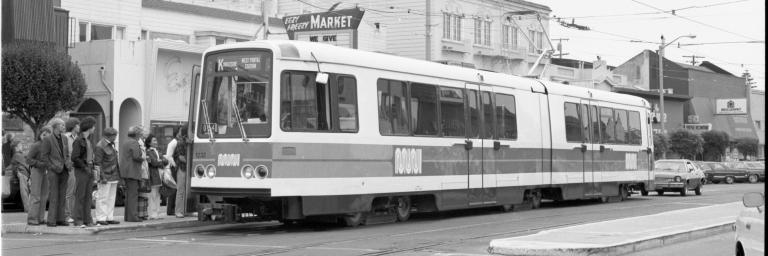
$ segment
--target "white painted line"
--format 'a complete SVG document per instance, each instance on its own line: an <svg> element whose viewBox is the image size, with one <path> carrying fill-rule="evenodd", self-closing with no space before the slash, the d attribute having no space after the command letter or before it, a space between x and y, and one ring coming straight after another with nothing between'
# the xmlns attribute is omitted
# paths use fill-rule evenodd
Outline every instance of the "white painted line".
<svg viewBox="0 0 768 256"><path fill-rule="evenodd" d="M371 249L355 248L350 248L330 247L308 247L305 249L310 249L329 250L346 250L355 251L374 252L379 252L383 250L380 250Z"/></svg>
<svg viewBox="0 0 768 256"><path fill-rule="evenodd" d="M135 238L131 238L126 240L135 241L153 242L174 243L189 243L192 241L186 240L176 240L158 239L153 239Z"/></svg>

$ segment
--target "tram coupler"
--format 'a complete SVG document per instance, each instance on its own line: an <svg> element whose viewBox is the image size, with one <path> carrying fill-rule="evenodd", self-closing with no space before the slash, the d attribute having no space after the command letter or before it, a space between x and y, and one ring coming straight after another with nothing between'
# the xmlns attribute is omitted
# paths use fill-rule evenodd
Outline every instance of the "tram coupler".
<svg viewBox="0 0 768 256"><path fill-rule="evenodd" d="M210 221L233 222L239 222L241 217L238 205L223 203L203 203L198 206L198 221Z"/></svg>

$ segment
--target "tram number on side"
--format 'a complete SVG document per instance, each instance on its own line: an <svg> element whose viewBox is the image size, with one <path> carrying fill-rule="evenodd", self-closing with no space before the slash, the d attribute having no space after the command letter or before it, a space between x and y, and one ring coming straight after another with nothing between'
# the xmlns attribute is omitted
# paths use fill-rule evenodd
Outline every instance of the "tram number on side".
<svg viewBox="0 0 768 256"><path fill-rule="evenodd" d="M422 174L422 149L404 148L395 148L394 159L394 171L395 175L418 175Z"/></svg>

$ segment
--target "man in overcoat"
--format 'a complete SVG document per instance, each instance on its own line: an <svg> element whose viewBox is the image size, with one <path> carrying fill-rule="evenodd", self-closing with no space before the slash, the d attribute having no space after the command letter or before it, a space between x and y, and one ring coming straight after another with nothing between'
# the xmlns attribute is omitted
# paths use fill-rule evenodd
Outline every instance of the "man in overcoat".
<svg viewBox="0 0 768 256"><path fill-rule="evenodd" d="M44 168L48 170L47 175L49 186L49 208L46 225L54 227L60 225L68 226L65 218L66 190L69 177L69 172L72 168L70 158L67 139L61 134L64 129L64 121L58 118L54 118L49 123L52 128L53 134L43 139L40 155Z"/></svg>
<svg viewBox="0 0 768 256"><path fill-rule="evenodd" d="M125 194L125 213L124 220L128 222L141 222L138 216L138 188L142 170L142 162L146 159L142 152L141 147L138 140L144 132L142 126L131 126L128 131L126 141L121 142L119 149L119 173L124 182L126 187Z"/></svg>

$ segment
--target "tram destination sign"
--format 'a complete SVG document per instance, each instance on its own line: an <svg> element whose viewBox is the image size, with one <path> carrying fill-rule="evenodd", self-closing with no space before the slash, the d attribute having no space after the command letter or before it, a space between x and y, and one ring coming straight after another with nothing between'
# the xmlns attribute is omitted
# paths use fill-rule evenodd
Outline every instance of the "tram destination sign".
<svg viewBox="0 0 768 256"><path fill-rule="evenodd" d="M364 14L364 11L358 8L337 10L329 12L304 14L288 16L283 17L284 26L291 40L296 40L295 36L295 32L314 31L341 30L355 30L357 29Z"/></svg>

